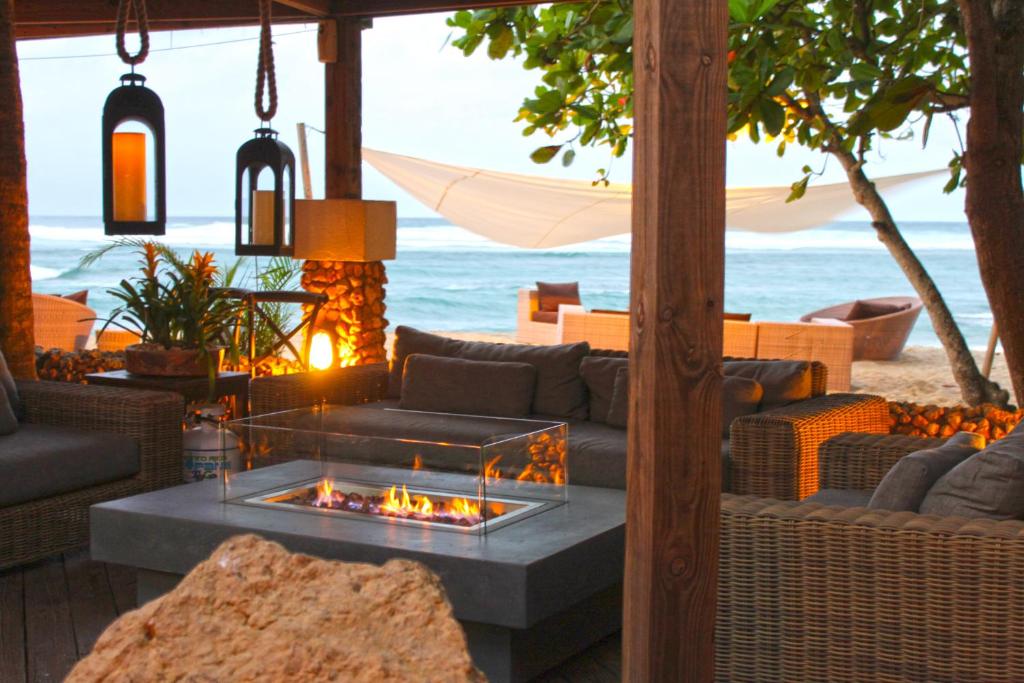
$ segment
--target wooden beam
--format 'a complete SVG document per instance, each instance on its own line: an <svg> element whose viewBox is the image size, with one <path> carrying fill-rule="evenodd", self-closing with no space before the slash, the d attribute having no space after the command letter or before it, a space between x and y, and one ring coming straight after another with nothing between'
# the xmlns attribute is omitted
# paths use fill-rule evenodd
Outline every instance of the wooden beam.
<svg viewBox="0 0 1024 683"><path fill-rule="evenodd" d="M334 16L368 17L402 15L476 9L514 6L532 4L537 4L536 0L337 0L334 9ZM550 2L571 2L580 0L546 0Z"/></svg>
<svg viewBox="0 0 1024 683"><path fill-rule="evenodd" d="M713 637L715 631L721 473L721 375L725 205L726 66L727 3L702 0L636 0L634 48L636 101L632 223L630 401L626 570L623 643L623 681L711 682L714 677Z"/></svg>
<svg viewBox="0 0 1024 683"><path fill-rule="evenodd" d="M307 14L319 17L327 17L331 12L331 3L327 0L275 0L275 3L295 9ZM275 15L277 10L274 10Z"/></svg>
<svg viewBox="0 0 1024 683"><path fill-rule="evenodd" d="M30 38L65 37L114 33L117 0L15 0L15 23L16 35L19 39ZM219 0L212 2L201 0L146 0L151 31L258 25L258 6L254 0ZM290 6L277 5L273 13L274 23L315 22L319 15ZM313 0L307 0L302 4L320 5Z"/></svg>
<svg viewBox="0 0 1024 683"><path fill-rule="evenodd" d="M325 64L325 194L326 198L362 198L361 166L362 162L361 147L362 102L361 23L358 19L338 19L335 25L336 52L332 56L334 60ZM321 30L329 33L329 22L323 22Z"/></svg>

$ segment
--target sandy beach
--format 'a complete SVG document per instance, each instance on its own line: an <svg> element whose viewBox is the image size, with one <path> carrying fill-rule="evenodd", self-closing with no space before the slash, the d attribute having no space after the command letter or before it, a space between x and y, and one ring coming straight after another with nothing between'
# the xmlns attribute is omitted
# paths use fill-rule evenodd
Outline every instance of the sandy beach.
<svg viewBox="0 0 1024 683"><path fill-rule="evenodd" d="M851 392L881 395L890 400L949 406L961 404L960 391L953 378L945 352L942 348L918 346L908 346L898 360L885 362L871 361L858 361L853 364ZM514 334L463 332L437 332L443 335L466 340L511 343L515 342ZM999 352L995 357L991 377L1005 388L1011 388L1008 371L1003 354ZM983 352L975 352L979 368L983 359Z"/></svg>

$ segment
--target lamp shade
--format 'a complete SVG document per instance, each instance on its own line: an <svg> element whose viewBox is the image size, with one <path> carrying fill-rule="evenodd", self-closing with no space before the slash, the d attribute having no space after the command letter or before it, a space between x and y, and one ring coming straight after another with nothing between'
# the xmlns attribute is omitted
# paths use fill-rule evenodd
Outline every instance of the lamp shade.
<svg viewBox="0 0 1024 683"><path fill-rule="evenodd" d="M145 76L132 73L121 76L121 86L112 91L105 102L102 120L103 208L105 235L165 235L166 215L164 107L156 93L145 87Z"/></svg>
<svg viewBox="0 0 1024 683"><path fill-rule="evenodd" d="M346 199L326 199L322 200L296 200L295 205L296 232L293 258L312 260L369 262L394 259L396 254L397 209L395 202Z"/></svg>

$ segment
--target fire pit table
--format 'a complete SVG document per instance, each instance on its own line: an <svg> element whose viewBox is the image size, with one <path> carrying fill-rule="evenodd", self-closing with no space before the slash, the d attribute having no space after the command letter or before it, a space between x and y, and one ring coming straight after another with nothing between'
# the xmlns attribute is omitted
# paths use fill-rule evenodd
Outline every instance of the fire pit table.
<svg viewBox="0 0 1024 683"><path fill-rule="evenodd" d="M419 561L437 573L464 628L475 663L493 681L525 681L620 628L624 544L625 492L570 485L566 443L569 428L562 423L334 406L318 406L229 422L222 435L240 454L220 478L95 505L91 510L91 550L95 560L138 567L139 604L168 590L228 536L253 532L296 551L331 559L379 564L396 557ZM402 439L386 435L399 418L405 421Z"/></svg>

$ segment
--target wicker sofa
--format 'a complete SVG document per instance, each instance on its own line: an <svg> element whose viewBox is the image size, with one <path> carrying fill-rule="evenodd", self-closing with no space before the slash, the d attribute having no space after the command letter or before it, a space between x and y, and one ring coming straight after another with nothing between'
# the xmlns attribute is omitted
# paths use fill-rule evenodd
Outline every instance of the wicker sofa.
<svg viewBox="0 0 1024 683"><path fill-rule="evenodd" d="M836 434L853 431L882 433L888 430L888 412L884 400L874 396L850 394L825 394L828 370L819 363L811 363L811 399L738 418L732 422L729 439L723 441L723 479L729 491L780 498L799 499L817 491L818 445ZM250 392L253 414L261 414L310 406L321 400L340 405L373 404L367 407L396 407L387 402L389 371L384 363L329 371L258 378L252 381ZM570 454L573 481L580 484L618 488L625 488L626 434L624 430L586 420L570 421ZM622 352L590 351L591 355L625 357Z"/></svg>
<svg viewBox="0 0 1024 683"><path fill-rule="evenodd" d="M725 495L722 504L718 619L716 629L717 678L723 681L750 682L852 681L1007 682L1024 680L1024 626L1019 616L1024 608L1024 522L927 515ZM936 445L938 441L910 437L855 434L830 439L821 449L821 487L833 489L873 489L892 465L905 454Z"/></svg>
<svg viewBox="0 0 1024 683"><path fill-rule="evenodd" d="M178 394L42 381L16 383L22 411L21 428L12 435L0 436L0 471L19 478L15 486L26 486L25 470L36 470L40 478L58 479L31 483L34 488L55 490L55 494L24 501L24 491L13 491L15 503L0 506L0 569L32 561L88 543L88 511L91 504L181 483L183 398ZM123 476L109 480L103 439L110 437L111 451L129 444L128 465ZM55 462L66 462L65 456L80 447L93 449L89 464L75 462L77 468L55 467ZM36 452L60 448L56 455L43 453L36 462ZM75 478L90 483L75 489Z"/></svg>

